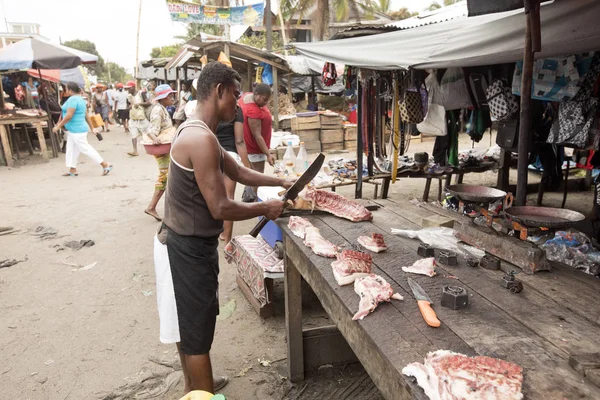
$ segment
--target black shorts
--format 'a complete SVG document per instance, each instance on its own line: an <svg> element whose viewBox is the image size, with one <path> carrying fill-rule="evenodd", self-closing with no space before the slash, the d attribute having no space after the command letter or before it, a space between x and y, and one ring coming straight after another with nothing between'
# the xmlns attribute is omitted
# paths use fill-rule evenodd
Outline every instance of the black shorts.
<svg viewBox="0 0 600 400"><path fill-rule="evenodd" d="M206 238L181 236L169 229L166 242L172 276L180 335L180 348L183 353L189 355L209 354L214 337L217 316L219 312L218 291L219 258L218 253L218 237Z"/></svg>
<svg viewBox="0 0 600 400"><path fill-rule="evenodd" d="M128 120L129 118L129 110L127 109L123 110L118 110L118 118L121 120Z"/></svg>

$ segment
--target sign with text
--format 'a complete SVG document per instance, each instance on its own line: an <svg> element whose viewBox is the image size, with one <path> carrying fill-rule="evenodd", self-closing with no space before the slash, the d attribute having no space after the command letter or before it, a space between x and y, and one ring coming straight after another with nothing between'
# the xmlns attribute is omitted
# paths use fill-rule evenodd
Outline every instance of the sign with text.
<svg viewBox="0 0 600 400"><path fill-rule="evenodd" d="M263 23L264 9L264 3L235 7L219 7L207 5L202 5L173 0L166 0L169 12L173 21L184 22L194 22L204 24L231 25L238 25L261 26Z"/></svg>

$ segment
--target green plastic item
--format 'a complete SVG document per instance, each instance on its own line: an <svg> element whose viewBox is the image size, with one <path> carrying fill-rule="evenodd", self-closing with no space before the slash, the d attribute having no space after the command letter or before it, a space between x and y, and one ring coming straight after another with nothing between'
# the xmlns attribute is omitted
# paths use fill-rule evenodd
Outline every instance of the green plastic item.
<svg viewBox="0 0 600 400"><path fill-rule="evenodd" d="M217 394L210 398L212 399L209 400L226 400L226 397L222 394Z"/></svg>

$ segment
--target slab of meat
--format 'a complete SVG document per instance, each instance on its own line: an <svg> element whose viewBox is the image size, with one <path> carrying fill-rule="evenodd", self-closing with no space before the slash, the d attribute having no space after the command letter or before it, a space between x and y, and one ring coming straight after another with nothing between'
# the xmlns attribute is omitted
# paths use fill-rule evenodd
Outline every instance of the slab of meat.
<svg viewBox="0 0 600 400"><path fill-rule="evenodd" d="M431 258L427 258L416 261L412 266L408 267L402 267L402 271L406 272L425 275L432 277L436 275L435 268L435 260L432 256Z"/></svg>
<svg viewBox="0 0 600 400"><path fill-rule="evenodd" d="M324 190L312 189L307 189L304 197L311 202L314 209L325 211L342 218L344 218L354 222L363 221L368 221L372 220L372 214L365 207L334 192Z"/></svg>
<svg viewBox="0 0 600 400"><path fill-rule="evenodd" d="M331 258L335 258L338 253L338 248L333 244L322 237L318 228L312 226L305 229L305 233L304 244L312 249L315 254L326 257Z"/></svg>
<svg viewBox="0 0 600 400"><path fill-rule="evenodd" d="M423 364L417 362L409 364L402 370L403 374L415 377L419 386L423 388L430 400L473 400L486 399L519 400L523 398L521 391L523 380L522 367L506 361L484 356L471 357L445 350L438 350L427 355Z"/></svg>
<svg viewBox="0 0 600 400"><path fill-rule="evenodd" d="M399 294L394 292L390 284L385 281L382 277L371 273L370 275L358 278L354 283L355 292L360 296L359 311L353 316L353 320L361 320L370 313L373 312L379 303L385 301L389 302L392 299L403 300L403 297Z"/></svg>
<svg viewBox="0 0 600 400"><path fill-rule="evenodd" d="M314 227L307 219L300 217L295 216L291 216L288 223L288 226L292 232L298 237L302 239L305 239L306 228L310 227Z"/></svg>
<svg viewBox="0 0 600 400"><path fill-rule="evenodd" d="M357 278L371 274L372 257L369 254L358 251L350 250L344 250L337 255L337 260L332 263L333 274L338 284L341 286L347 285L355 281Z"/></svg>
<svg viewBox="0 0 600 400"><path fill-rule="evenodd" d="M384 243L383 235L378 233L372 233L371 237L365 236L360 236L357 241L364 247L369 250L378 253L387 250L388 246Z"/></svg>

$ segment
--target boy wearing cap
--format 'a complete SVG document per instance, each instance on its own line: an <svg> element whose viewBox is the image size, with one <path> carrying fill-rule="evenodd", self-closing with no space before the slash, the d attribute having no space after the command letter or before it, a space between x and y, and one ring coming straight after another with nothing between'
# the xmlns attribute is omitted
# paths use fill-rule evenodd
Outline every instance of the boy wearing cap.
<svg viewBox="0 0 600 400"><path fill-rule="evenodd" d="M136 90L136 82L130 81L125 85L129 92L128 101L131 107L130 112L129 130L132 141L133 151L126 153L131 156L138 156L137 146L138 138L141 138L148 128L149 122L146 116L145 109L151 106L150 101L145 101L142 95L142 92Z"/></svg>
<svg viewBox="0 0 600 400"><path fill-rule="evenodd" d="M114 111L118 118L120 124L124 126L126 134L129 132L128 122L129 116L129 111L128 107L127 102L128 93L124 89L124 85L121 83L117 83L116 88L118 89L114 95Z"/></svg>
<svg viewBox="0 0 600 400"><path fill-rule="evenodd" d="M219 306L218 297L218 276L219 272L218 237L223 231L223 220L239 221L264 216L270 219L279 218L285 204L278 199L257 203L241 203L228 198L223 175L234 181L251 186L276 186L291 187L292 183L274 176L267 176L240 165L221 147L214 133L221 121L232 121L236 114L236 105L240 92L241 77L232 68L217 62L211 62L202 69L197 89L198 106L192 119L182 125L173 140L171 150L171 161L166 192L164 223L155 240L155 261L163 251L161 243L166 243L169 268L156 260L157 288L161 341L165 343L177 342L184 375L185 391L202 390L213 393L215 385L209 353L212 345Z"/></svg>

